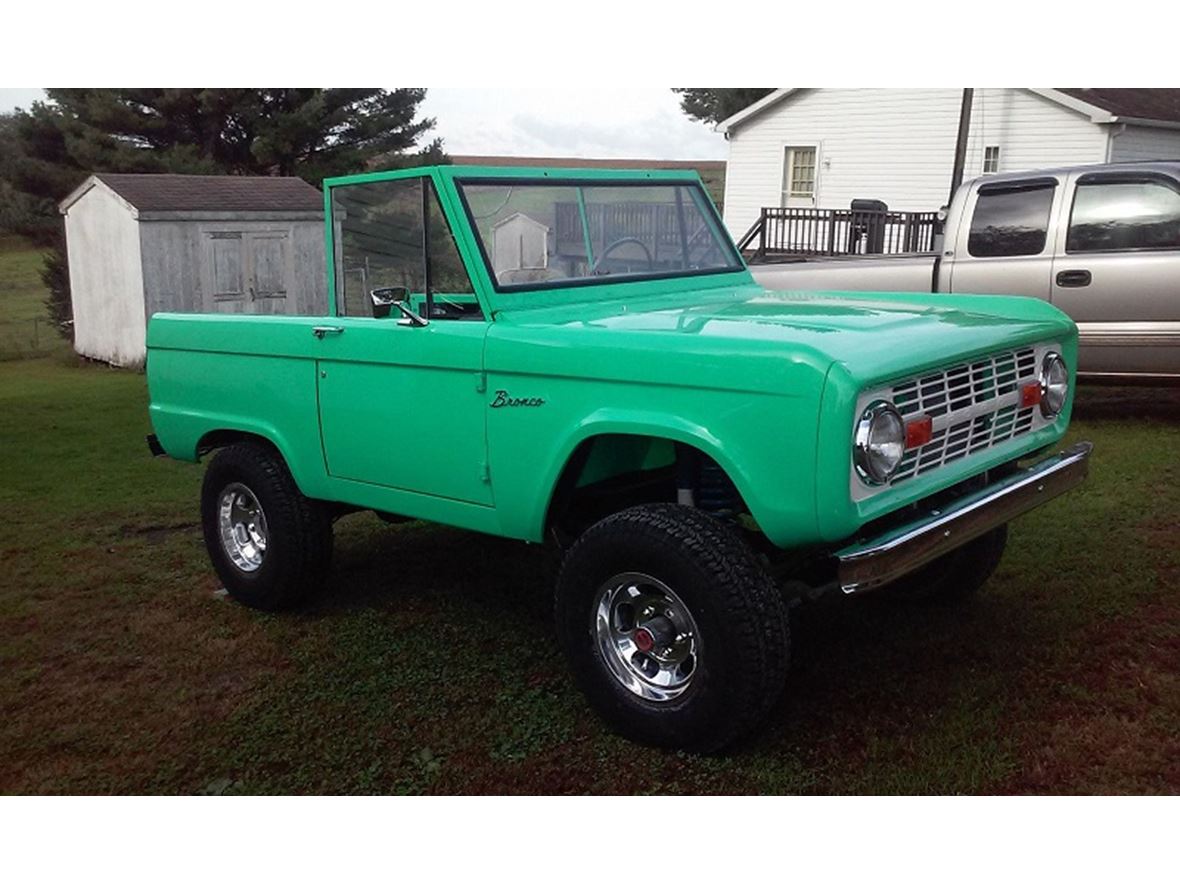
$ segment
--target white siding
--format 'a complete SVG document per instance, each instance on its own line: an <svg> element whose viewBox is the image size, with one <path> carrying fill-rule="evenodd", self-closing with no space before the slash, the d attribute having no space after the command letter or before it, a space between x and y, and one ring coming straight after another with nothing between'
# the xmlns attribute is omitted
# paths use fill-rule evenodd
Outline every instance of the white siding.
<svg viewBox="0 0 1180 885"><path fill-rule="evenodd" d="M83 356L125 366L141 363L145 354L145 319L138 225L128 205L101 186L94 186L69 208L65 220L76 351Z"/></svg>
<svg viewBox="0 0 1180 885"><path fill-rule="evenodd" d="M1165 159L1180 159L1180 129L1170 129L1128 125L1121 133L1115 134L1112 140L1111 157L1112 162Z"/></svg>
<svg viewBox="0 0 1180 885"><path fill-rule="evenodd" d="M756 220L761 206L779 206L785 146L818 145L819 159L816 206L820 208L847 208L853 198L883 199L894 210L935 211L948 200L962 91L958 89L815 89L794 94L730 133L724 216L731 233L738 237ZM1105 161L1107 132L1084 116L1023 89L976 89L964 176L967 180L982 172L984 147L1000 144L1000 171L1016 171L1048 166Z"/></svg>

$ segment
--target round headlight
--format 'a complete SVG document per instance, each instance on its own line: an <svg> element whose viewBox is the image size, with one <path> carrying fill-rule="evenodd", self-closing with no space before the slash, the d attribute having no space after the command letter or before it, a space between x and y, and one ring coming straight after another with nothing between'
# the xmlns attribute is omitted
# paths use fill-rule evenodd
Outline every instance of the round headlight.
<svg viewBox="0 0 1180 885"><path fill-rule="evenodd" d="M884 484L895 471L903 458L905 447L905 429L902 417L892 404L878 400L869 405L862 414L857 424L854 441L854 462L858 473L865 482L872 484Z"/></svg>
<svg viewBox="0 0 1180 885"><path fill-rule="evenodd" d="M1062 357L1055 352L1050 351L1043 359L1040 376L1041 396L1040 409L1044 417L1051 418L1059 414L1064 405L1069 390L1069 373Z"/></svg>

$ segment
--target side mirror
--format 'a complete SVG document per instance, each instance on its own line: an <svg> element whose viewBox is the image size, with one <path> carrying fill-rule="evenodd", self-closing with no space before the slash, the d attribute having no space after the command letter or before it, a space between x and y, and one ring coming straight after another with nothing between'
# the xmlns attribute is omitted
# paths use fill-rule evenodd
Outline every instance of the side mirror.
<svg viewBox="0 0 1180 885"><path fill-rule="evenodd" d="M393 307L408 301L409 297L409 291L407 287L401 286L374 288L370 293L372 314L375 319L387 318L390 314Z"/></svg>

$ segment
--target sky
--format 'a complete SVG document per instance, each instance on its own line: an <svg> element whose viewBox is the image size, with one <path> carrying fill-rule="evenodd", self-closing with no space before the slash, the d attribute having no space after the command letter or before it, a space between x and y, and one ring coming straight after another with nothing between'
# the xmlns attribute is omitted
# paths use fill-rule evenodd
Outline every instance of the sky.
<svg viewBox="0 0 1180 885"><path fill-rule="evenodd" d="M446 151L451 154L659 159L725 159L725 140L708 126L689 119L679 110L679 99L670 89L652 88L626 89L511 89L430 88L420 110L422 115L436 118L434 134L444 139ZM0 114L44 97L41 89L0 89Z"/></svg>

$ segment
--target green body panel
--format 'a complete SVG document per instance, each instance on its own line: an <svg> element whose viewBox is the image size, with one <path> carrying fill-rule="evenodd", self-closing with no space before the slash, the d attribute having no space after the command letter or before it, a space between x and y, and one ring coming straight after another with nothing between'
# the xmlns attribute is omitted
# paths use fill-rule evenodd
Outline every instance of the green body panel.
<svg viewBox="0 0 1180 885"><path fill-rule="evenodd" d="M682 172L561 171L448 167L430 170L486 320L433 322L422 329L370 318L155 315L148 326L148 371L153 425L167 453L195 461L202 439L217 431L246 431L274 441L306 495L533 541L542 539L553 491L579 445L597 438L580 483L670 462L673 442L690 444L712 457L733 480L759 526L773 542L783 547L843 540L869 521L970 476L1057 441L1066 431L1073 394L1062 415L1046 427L854 502L849 492L854 407L861 390L965 359L1031 343L1059 342L1070 367L1076 362L1076 328L1065 315L1040 300L1001 296L768 292L744 271L523 292L495 292L452 183L462 177L696 180ZM326 206L332 185L424 173L410 170L327 181ZM339 327L344 332L316 337L315 326Z"/></svg>

